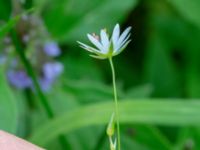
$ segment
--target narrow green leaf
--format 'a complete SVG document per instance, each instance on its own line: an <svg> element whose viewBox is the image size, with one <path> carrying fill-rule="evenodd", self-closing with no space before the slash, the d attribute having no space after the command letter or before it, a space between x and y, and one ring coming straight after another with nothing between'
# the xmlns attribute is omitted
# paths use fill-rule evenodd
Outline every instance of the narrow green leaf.
<svg viewBox="0 0 200 150"><path fill-rule="evenodd" d="M200 102L196 100L184 101L175 99L171 100L161 99L154 100L156 99L147 100L124 100L119 102L120 110L120 123L131 123L152 124L174 126L195 125L200 123ZM73 110L58 117L44 124L37 129L30 138L31 141L40 145L45 146L49 142L55 138L62 133L68 133L76 129L87 126L92 125L99 125L107 123L109 121L110 115L113 111L113 102L105 102L103 103L99 103L87 106L83 106Z"/></svg>
<svg viewBox="0 0 200 150"><path fill-rule="evenodd" d="M17 16L9 20L7 24L6 24L2 27L0 29L0 39L1 39L15 26L17 22L20 18L20 16Z"/></svg>
<svg viewBox="0 0 200 150"><path fill-rule="evenodd" d="M15 26L19 20L23 15L28 15L26 14L30 13L34 11L34 8L31 8L26 11L20 14L15 16L8 21L4 26L0 27L0 39L1 39Z"/></svg>

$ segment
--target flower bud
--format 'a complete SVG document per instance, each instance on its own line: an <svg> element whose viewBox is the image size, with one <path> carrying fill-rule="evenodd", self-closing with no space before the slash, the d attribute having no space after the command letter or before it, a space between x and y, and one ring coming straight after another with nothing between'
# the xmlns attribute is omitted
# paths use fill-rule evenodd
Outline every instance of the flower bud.
<svg viewBox="0 0 200 150"><path fill-rule="evenodd" d="M107 131L106 131L108 136L111 137L114 135L115 128L114 117L115 116L114 113L113 113L109 122L107 129Z"/></svg>

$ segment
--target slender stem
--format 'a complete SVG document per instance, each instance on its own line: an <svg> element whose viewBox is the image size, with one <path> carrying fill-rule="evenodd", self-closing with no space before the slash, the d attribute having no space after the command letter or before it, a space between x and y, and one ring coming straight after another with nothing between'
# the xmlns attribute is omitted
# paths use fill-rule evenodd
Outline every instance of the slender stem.
<svg viewBox="0 0 200 150"><path fill-rule="evenodd" d="M115 71L112 59L112 57L110 57L109 60L111 68L112 73L113 87L114 96L115 108L116 119L117 129L117 138L118 150L120 150L121 145L120 142L120 132L119 119L118 104L117 94L116 83L115 75Z"/></svg>
<svg viewBox="0 0 200 150"><path fill-rule="evenodd" d="M11 31L12 37L12 39L16 49L16 51L19 56L19 57L24 65L25 68L28 74L31 78L33 82L33 84L35 88L35 92L36 92L41 103L44 109L45 110L48 117L49 118L51 119L55 117L55 115L52 110L50 105L49 105L48 101L45 96L41 89L36 76L29 61L27 59L24 53L22 44L20 40L19 41L18 36L15 30L14 29ZM65 139L65 137L64 135L60 135L59 138L59 140L63 148L64 149L65 149L69 147L69 145Z"/></svg>
<svg viewBox="0 0 200 150"><path fill-rule="evenodd" d="M35 73L34 73L31 65L27 59L26 58L24 52L22 48L21 42L18 39L17 34L15 30L12 30L12 39L14 44L16 48L16 50L20 58L23 63L26 70L29 76L32 78L33 84L35 88L36 93L37 93L41 103L49 118L53 118L54 116L54 115L53 111L52 111L50 106L46 99L46 98L43 93L37 80Z"/></svg>

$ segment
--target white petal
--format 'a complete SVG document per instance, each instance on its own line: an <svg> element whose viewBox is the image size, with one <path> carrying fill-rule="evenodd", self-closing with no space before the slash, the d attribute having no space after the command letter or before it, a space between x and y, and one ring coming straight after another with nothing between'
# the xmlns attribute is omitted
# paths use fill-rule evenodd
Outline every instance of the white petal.
<svg viewBox="0 0 200 150"><path fill-rule="evenodd" d="M101 51L102 51L103 47L101 43L95 38L91 35L89 34L87 34L88 37L91 42Z"/></svg>
<svg viewBox="0 0 200 150"><path fill-rule="evenodd" d="M116 44L119 38L120 32L120 28L119 24L116 24L113 31L112 38L113 46L115 47Z"/></svg>
<svg viewBox="0 0 200 150"><path fill-rule="evenodd" d="M105 54L108 52L109 46L109 39L107 34L106 34L105 30L101 30L100 37L101 35L101 42L104 48L103 54L104 52Z"/></svg>
<svg viewBox="0 0 200 150"><path fill-rule="evenodd" d="M114 52L113 56L115 56L122 52L127 46L131 41L132 40L128 40L118 51Z"/></svg>
<svg viewBox="0 0 200 150"><path fill-rule="evenodd" d="M128 40L131 34L129 34L121 43L117 43L120 45L117 45L117 49L114 51L118 51L122 46L123 48L123 46Z"/></svg>
<svg viewBox="0 0 200 150"><path fill-rule="evenodd" d="M128 27L121 35L119 38L119 41L118 39L117 44L118 46L121 45L121 44L124 40L130 31L131 29L131 27Z"/></svg>
<svg viewBox="0 0 200 150"><path fill-rule="evenodd" d="M88 49L89 46L79 41L76 42L80 45L80 47L89 51L91 52L93 51Z"/></svg>
<svg viewBox="0 0 200 150"><path fill-rule="evenodd" d="M80 45L80 47L90 52L92 52L96 53L101 54L100 51L94 48L83 43L79 41L77 41Z"/></svg>

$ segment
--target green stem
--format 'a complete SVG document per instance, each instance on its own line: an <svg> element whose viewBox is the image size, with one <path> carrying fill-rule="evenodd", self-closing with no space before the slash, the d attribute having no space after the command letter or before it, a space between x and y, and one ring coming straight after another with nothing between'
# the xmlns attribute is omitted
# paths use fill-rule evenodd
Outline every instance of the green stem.
<svg viewBox="0 0 200 150"><path fill-rule="evenodd" d="M26 59L21 43L18 39L18 38L17 34L15 30L13 30L11 31L12 35L12 39L14 44L16 48L17 53L19 56L28 74L32 79L34 87L35 87L35 90L41 102L42 106L43 106L45 111L46 111L48 118L53 118L54 116L54 115L53 111L52 111L50 106L43 93L37 80L35 73L34 73L31 65L27 59Z"/></svg>
<svg viewBox="0 0 200 150"><path fill-rule="evenodd" d="M55 115L52 110L50 105L49 105L48 101L42 91L39 84L35 74L33 70L31 65L27 59L24 53L23 47L21 42L18 38L18 36L15 30L14 29L11 31L13 43L15 45L16 51L19 56L19 57L24 65L25 68L28 74L31 78L33 82L34 88L35 86L35 91L38 96L39 100L40 100L41 104L46 112L48 117L49 118L51 119L55 117ZM59 138L59 140L63 148L64 149L65 149L69 147L69 145L65 139L65 137L64 135L60 135Z"/></svg>
<svg viewBox="0 0 200 150"><path fill-rule="evenodd" d="M120 142L120 132L119 119L118 104L117 94L116 83L115 75L115 71L112 59L112 57L110 57L109 60L111 68L112 73L113 87L114 96L115 108L116 121L117 127L117 140L118 150L120 150L121 145Z"/></svg>

